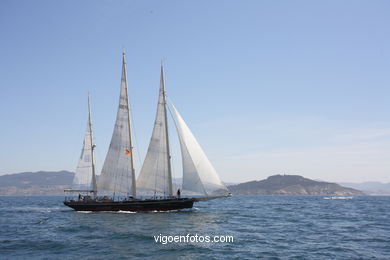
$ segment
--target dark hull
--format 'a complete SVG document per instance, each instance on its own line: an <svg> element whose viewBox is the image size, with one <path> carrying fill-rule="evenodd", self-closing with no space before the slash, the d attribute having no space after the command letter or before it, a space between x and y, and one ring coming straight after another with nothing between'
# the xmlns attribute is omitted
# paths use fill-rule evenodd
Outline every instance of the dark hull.
<svg viewBox="0 0 390 260"><path fill-rule="evenodd" d="M176 199L148 200L141 200L119 201L97 201L93 200L83 201L66 201L63 203L67 206L72 208L77 211L130 211L134 212L145 211L166 211L184 209L188 208L192 208L195 201L195 199L189 198L174 198Z"/></svg>

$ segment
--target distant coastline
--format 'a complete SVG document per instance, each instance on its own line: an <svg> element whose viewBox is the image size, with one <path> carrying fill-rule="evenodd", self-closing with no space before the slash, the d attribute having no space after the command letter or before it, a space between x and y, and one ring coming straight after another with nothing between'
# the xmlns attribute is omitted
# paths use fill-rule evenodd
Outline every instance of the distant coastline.
<svg viewBox="0 0 390 260"><path fill-rule="evenodd" d="M13 196L56 195L64 195L64 189L69 188L72 182L74 176L74 172L64 171L58 171L54 172L44 171L37 172L28 172L0 175L0 195L5 196Z"/></svg>
<svg viewBox="0 0 390 260"><path fill-rule="evenodd" d="M377 182L355 183L334 183L311 180L298 175L273 175L264 180L247 182L228 186L233 195L257 194L262 195L377 195L381 196L386 195L390 195L390 183L386 184ZM0 196L57 196L64 196L63 190L70 187L73 179L74 173L69 171L57 171L55 172L43 171L37 172L28 172L0 175Z"/></svg>
<svg viewBox="0 0 390 260"><path fill-rule="evenodd" d="M365 193L359 190L338 185L340 184L311 180L298 175L273 175L264 180L258 181L252 181L235 185L229 186L229 190L234 194L240 194L251 195L255 194L260 195L366 195Z"/></svg>

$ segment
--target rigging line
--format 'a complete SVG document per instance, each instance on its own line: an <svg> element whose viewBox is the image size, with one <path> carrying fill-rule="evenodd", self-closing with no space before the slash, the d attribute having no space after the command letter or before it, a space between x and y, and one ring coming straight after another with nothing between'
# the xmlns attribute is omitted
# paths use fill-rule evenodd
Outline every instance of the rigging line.
<svg viewBox="0 0 390 260"><path fill-rule="evenodd" d="M166 169L167 167L166 160L162 160L163 168L163 186L162 193L164 196L165 198L166 194L167 184L166 181L167 177L166 176L167 174ZM163 136L165 128L161 127L160 130L160 136ZM162 142L160 142L160 152L164 146L164 143ZM160 155L163 155L165 159L164 153L160 153ZM160 156L159 157L160 159Z"/></svg>
<svg viewBox="0 0 390 260"><path fill-rule="evenodd" d="M126 146L128 147L129 146L125 145L121 152L122 160L125 166L123 167L121 171L121 176L119 184L118 182L119 189L118 193L122 194L123 192L122 188L128 188L128 181L127 177L128 169L127 159L124 155L124 149L127 149Z"/></svg>
<svg viewBox="0 0 390 260"><path fill-rule="evenodd" d="M171 159L172 175L173 175L172 184L173 185L175 186L175 191L178 185L176 183L176 179L175 168L172 158L169 159ZM171 136L172 132L170 130L168 133L168 137L171 141L172 140ZM173 117L172 114L168 105L167 103L166 106L168 109L169 113L173 119ZM172 149L171 151L171 156L172 154ZM174 179L175 181L175 182L173 181Z"/></svg>
<svg viewBox="0 0 390 260"><path fill-rule="evenodd" d="M174 164L172 164L172 168L173 178L175 180L174 184L172 180L172 185L174 185L174 189L175 191L178 185L176 184L177 178L176 180L175 169Z"/></svg>
<svg viewBox="0 0 390 260"><path fill-rule="evenodd" d="M128 173L126 177L128 179L127 184L128 185L127 188L127 196L129 197L131 193L130 192L130 191L133 192L132 189L133 181L132 174L132 170L134 167L135 166L131 164L131 160L132 159L128 158L128 162L130 159L130 163L125 164L127 165L127 173L131 172L130 173L130 176ZM130 169L129 170L129 165L131 165Z"/></svg>
<svg viewBox="0 0 390 260"><path fill-rule="evenodd" d="M169 175L168 164L169 162L165 160L164 161L165 166L164 169L164 197L166 197L170 195L169 192L169 182L168 173ZM169 130L168 132L164 131L166 132L165 135L168 133L168 135L169 135ZM164 129L165 130L168 126L167 124ZM169 156L168 160L172 159ZM168 143L166 143L166 146L168 146ZM168 136L168 137L169 140L169 136Z"/></svg>
<svg viewBox="0 0 390 260"><path fill-rule="evenodd" d="M163 180L163 184L161 192L163 194L160 194L165 196L166 190L166 173L165 169L166 167L165 160L162 160L162 168L163 172L162 176ZM162 146L162 144L160 144L160 149Z"/></svg>
<svg viewBox="0 0 390 260"><path fill-rule="evenodd" d="M115 197L116 190L117 188L118 178L118 174L119 176L117 169L118 171L117 165L119 164L120 158L120 156L121 158L120 153L122 149L122 146L120 146L118 153L118 154L116 162L116 170L114 176L114 191L113 195L114 193L113 197Z"/></svg>
<svg viewBox="0 0 390 260"><path fill-rule="evenodd" d="M162 195L166 196L165 195L166 183L166 170L165 172L166 167L165 160L164 161L161 157L165 158L164 154L165 150L163 153L160 152L158 156L160 162L161 159L162 168L163 172L162 173L163 182L162 191L161 189ZM160 132L159 137L160 135L160 140L164 135L164 128L162 127L162 123L160 120ZM164 143L160 141L159 145L159 151L163 151ZM156 173L156 177L157 179L157 174L159 173ZM160 102L159 104L161 104Z"/></svg>
<svg viewBox="0 0 390 260"><path fill-rule="evenodd" d="M173 120L176 127L176 123L174 119L172 118L174 118L171 110L168 104L166 104L166 106L170 115ZM172 168L173 178L176 180L176 177L174 165L172 162L171 166L172 164ZM177 188L176 186L180 186L176 184L176 181L175 182L175 189ZM172 103L170 99L168 97L168 101L171 103ZM171 136L169 136L170 140L172 140L171 137ZM170 135L170 133L168 134ZM167 99L167 96L166 97Z"/></svg>
<svg viewBox="0 0 390 260"><path fill-rule="evenodd" d="M163 188L164 199L167 195L167 188L168 190L167 183L167 178L168 180L167 176L168 174L166 170L167 168L167 162L168 161L164 160L164 190Z"/></svg>
<svg viewBox="0 0 390 260"><path fill-rule="evenodd" d="M136 132L135 128L136 129L134 121L134 116L132 116L130 117L131 125L133 130L132 132L134 135L135 140L135 144L137 148L138 149L134 149L137 151L138 158L138 162L140 166L142 165L140 153L142 152L138 142L138 140ZM132 106L132 111L134 112L134 108ZM134 114L135 114L135 113L131 113Z"/></svg>
<svg viewBox="0 0 390 260"><path fill-rule="evenodd" d="M165 148L163 153L160 154L162 155L164 159L162 160L163 166L163 185L162 194L164 197L166 196L167 182L166 183L167 177L167 170L166 172L167 167L166 160L165 161L166 157L164 154L165 152ZM161 136L165 136L165 127L161 127L160 131L162 132ZM163 147L166 146L166 143L162 142L160 142L160 149L161 151ZM164 140L165 142L167 141L165 140Z"/></svg>
<svg viewBox="0 0 390 260"><path fill-rule="evenodd" d="M154 174L155 179L154 182L154 197L156 197L157 183L157 177L159 166L159 164L160 156L157 156L156 161L157 159L156 166Z"/></svg>
<svg viewBox="0 0 390 260"><path fill-rule="evenodd" d="M129 169L129 167L127 164L125 169L125 166L122 171L121 177L121 181L119 185L118 183L119 189L119 193L121 194L123 193L122 186L124 186L124 188L129 188L127 187L126 187L126 183L128 186L128 181L126 181L126 179L128 180L127 175L128 175L127 173ZM126 159L123 160L126 161Z"/></svg>
<svg viewBox="0 0 390 260"><path fill-rule="evenodd" d="M121 180L120 185L118 182L119 189L119 193L123 193L122 187L127 188L127 192L128 191L129 191L130 180L128 172L129 170L129 165L130 164L126 163L127 159L126 156L125 158L121 152L122 159L123 157L123 162L125 163L126 167L122 169L121 174ZM128 148L124 148L122 149L123 151ZM126 147L128 147L127 144ZM127 187L126 186L127 184Z"/></svg>
<svg viewBox="0 0 390 260"><path fill-rule="evenodd" d="M92 145L94 146L92 150L91 148L91 153L94 153L93 160L94 160L93 162L95 170L95 173L96 187L97 190L97 180L96 176L99 176L96 174L97 170L97 159L100 160L99 158L96 158L96 149L97 151L96 146L97 148L96 143L96 139L94 135L93 137L93 143Z"/></svg>
<svg viewBox="0 0 390 260"><path fill-rule="evenodd" d="M131 164L131 160L130 156L126 155L124 157L122 153L120 154L123 156L126 168L122 170L124 170L122 174L122 182L123 182L125 187L124 187L127 191L127 196L131 195L130 194L130 188L132 185L132 167L135 167ZM124 151L122 151L124 154L125 149L129 149L130 145L130 139L127 139L126 137L126 144L122 150ZM132 153L132 149L130 147L131 151ZM129 166L131 166L130 169L129 169ZM129 171L130 170L130 174L129 176Z"/></svg>
<svg viewBox="0 0 390 260"><path fill-rule="evenodd" d="M94 148L95 153L95 173L99 171L96 171L97 167L96 166L97 166L96 162L99 161L97 162L102 162L102 158L100 148L99 150L99 146L96 145L97 141L96 143L96 139L94 136L95 142L94 141L95 145L95 150ZM101 174L101 170L100 168L100 172ZM99 175L100 177L100 174Z"/></svg>

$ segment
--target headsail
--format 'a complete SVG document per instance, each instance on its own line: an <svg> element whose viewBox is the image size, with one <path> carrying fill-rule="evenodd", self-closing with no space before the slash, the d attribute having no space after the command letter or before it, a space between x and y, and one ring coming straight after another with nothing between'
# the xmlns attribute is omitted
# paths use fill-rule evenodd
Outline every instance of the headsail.
<svg viewBox="0 0 390 260"><path fill-rule="evenodd" d="M156 194L159 194L172 196L172 183L169 145L168 134L167 117L164 82L163 68L161 65L161 71L160 86L157 110L153 131L148 150L139 176L137 180L137 187L148 191L152 191Z"/></svg>
<svg viewBox="0 0 390 260"><path fill-rule="evenodd" d="M181 116L173 105L172 106L181 147L183 170L183 183L182 188L184 193L200 194L210 196L216 193L227 193L227 188L220 179L216 171L206 156L204 152L186 124Z"/></svg>
<svg viewBox="0 0 390 260"><path fill-rule="evenodd" d="M93 140L92 123L90 103L90 99L88 94L88 122L86 132L84 139L83 146L81 154L75 174L72 185L72 190L87 191L92 191L96 198L97 189L95 172L94 151L93 152L94 147Z"/></svg>
<svg viewBox="0 0 390 260"><path fill-rule="evenodd" d="M126 69L125 54L123 54L121 83L119 104L116 121L114 128L112 137L108 152L106 157L98 183L99 191L110 191L116 193L129 194L131 190L132 197L136 197L135 176L133 158L133 150L131 137L130 116L130 109L128 99L128 93Z"/></svg>
<svg viewBox="0 0 390 260"><path fill-rule="evenodd" d="M90 135L91 137L91 132L89 128L89 124L88 123L81 153L71 188L74 190L93 190L92 179L92 159L91 140Z"/></svg>

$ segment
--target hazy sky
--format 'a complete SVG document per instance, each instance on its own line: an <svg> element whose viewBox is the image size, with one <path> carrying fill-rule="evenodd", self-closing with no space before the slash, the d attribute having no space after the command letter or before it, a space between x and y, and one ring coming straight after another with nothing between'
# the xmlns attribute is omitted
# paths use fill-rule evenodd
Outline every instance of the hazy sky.
<svg viewBox="0 0 390 260"><path fill-rule="evenodd" d="M1 0L0 7L0 174L26 171L75 169L80 152L87 118L87 91L92 93L93 116L99 169L103 162L112 133L119 95L122 48L127 52L130 99L134 118L137 150L137 169L144 157L151 134L158 94L160 61L165 60L167 94L177 107L209 157L223 180L233 182L261 179L276 173L299 174L311 178L332 181L390 181L390 1L311 1L238 1L168 1L39 1ZM176 135L171 131L174 155L178 154ZM179 176L180 166L176 156L175 176Z"/></svg>

